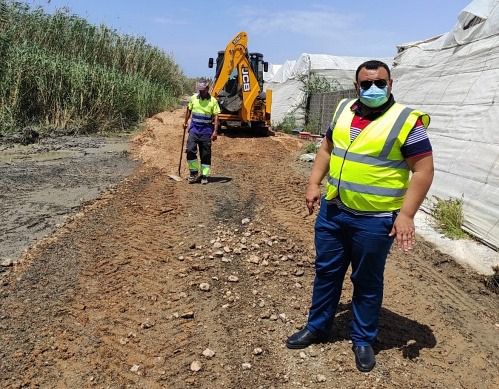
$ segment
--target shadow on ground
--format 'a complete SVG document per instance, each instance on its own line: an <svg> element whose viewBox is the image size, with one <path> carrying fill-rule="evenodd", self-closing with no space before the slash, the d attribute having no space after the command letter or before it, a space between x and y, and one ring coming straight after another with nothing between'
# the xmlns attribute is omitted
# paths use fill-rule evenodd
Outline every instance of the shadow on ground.
<svg viewBox="0 0 499 389"><path fill-rule="evenodd" d="M231 181L232 181L232 179L231 177L221 176L210 176L209 179L209 183L227 183Z"/></svg>
<svg viewBox="0 0 499 389"><path fill-rule="evenodd" d="M411 359L419 357L420 351L425 348L434 348L437 342L432 330L429 326L407 318L382 307L380 315L379 332L377 340L373 346L374 350L376 354L383 350L393 349L395 348L401 350L404 358ZM350 340L350 323L352 319L351 308L351 304L339 304L334 324L334 333L332 341L346 340Z"/></svg>

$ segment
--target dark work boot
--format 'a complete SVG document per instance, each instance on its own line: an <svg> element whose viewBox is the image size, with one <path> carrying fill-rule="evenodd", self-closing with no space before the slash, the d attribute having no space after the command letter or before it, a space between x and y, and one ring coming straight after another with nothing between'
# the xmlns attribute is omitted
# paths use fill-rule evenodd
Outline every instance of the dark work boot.
<svg viewBox="0 0 499 389"><path fill-rule="evenodd" d="M320 343L324 342L328 340L327 336L314 332L312 332L305 327L305 328L299 331L292 335L287 339L286 346L290 349L300 349L305 348L314 343Z"/></svg>
<svg viewBox="0 0 499 389"><path fill-rule="evenodd" d="M197 173L193 173L191 172L187 180L189 184L191 184L199 182L200 178Z"/></svg>
<svg viewBox="0 0 499 389"><path fill-rule="evenodd" d="M355 360L357 369L362 372L367 372L371 371L374 367L376 362L375 361L375 357L374 352L371 345L365 345L359 346L353 345L352 349L355 355Z"/></svg>

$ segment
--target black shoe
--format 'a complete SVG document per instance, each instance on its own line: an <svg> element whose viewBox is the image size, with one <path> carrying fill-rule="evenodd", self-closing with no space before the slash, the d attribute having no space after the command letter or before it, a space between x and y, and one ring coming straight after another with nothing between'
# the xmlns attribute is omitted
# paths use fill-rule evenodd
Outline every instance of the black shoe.
<svg viewBox="0 0 499 389"><path fill-rule="evenodd" d="M374 367L376 362L375 361L375 357L374 352L371 345L356 346L354 345L352 349L355 355L355 360L357 369L362 372L367 372L371 371Z"/></svg>
<svg viewBox="0 0 499 389"><path fill-rule="evenodd" d="M188 183L191 184L199 182L200 178L197 174L190 174L190 175L187 179Z"/></svg>
<svg viewBox="0 0 499 389"><path fill-rule="evenodd" d="M305 348L314 343L320 343L324 342L328 340L328 338L317 333L309 331L305 326L305 328L297 332L291 336L287 339L286 346L291 349L300 349Z"/></svg>

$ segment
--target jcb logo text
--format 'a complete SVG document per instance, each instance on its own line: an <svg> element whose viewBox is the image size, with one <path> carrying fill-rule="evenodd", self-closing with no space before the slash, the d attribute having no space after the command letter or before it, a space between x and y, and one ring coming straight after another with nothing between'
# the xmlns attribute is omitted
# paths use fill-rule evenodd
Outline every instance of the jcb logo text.
<svg viewBox="0 0 499 389"><path fill-rule="evenodd" d="M242 67L242 75L243 91L246 92L250 91L250 79L248 69L247 67Z"/></svg>

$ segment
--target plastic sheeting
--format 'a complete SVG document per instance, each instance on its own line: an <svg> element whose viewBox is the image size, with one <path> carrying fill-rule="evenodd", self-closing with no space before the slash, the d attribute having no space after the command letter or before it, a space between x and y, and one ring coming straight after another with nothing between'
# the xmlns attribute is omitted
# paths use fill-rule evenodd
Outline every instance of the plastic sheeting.
<svg viewBox="0 0 499 389"><path fill-rule="evenodd" d="M287 115L291 115L296 119L297 123L303 124L305 113L304 101L305 93L303 90L304 85L301 79L308 77L312 74L324 77L330 82L334 83L338 89L352 89L357 67L362 63L373 58L359 57L350 57L336 56L324 54L308 54L304 53L296 60L292 60L286 61L274 74L273 69L266 76L265 89L272 89L272 123L280 123ZM393 60L392 58L386 59L387 58L380 59L390 65Z"/></svg>
<svg viewBox="0 0 499 389"><path fill-rule="evenodd" d="M265 82L269 82L273 79L275 75L279 70L282 66L283 65L277 64L269 64L268 71L263 73L265 74L263 76Z"/></svg>
<svg viewBox="0 0 499 389"><path fill-rule="evenodd" d="M475 0L459 14L457 23L451 31L439 37L399 47L399 54L395 59L393 92L397 101L427 112L431 117L429 135L433 145L436 171L434 181L429 195L441 198L463 198L464 212L464 229L496 249L499 248L499 39L499 0Z"/></svg>

